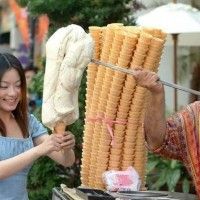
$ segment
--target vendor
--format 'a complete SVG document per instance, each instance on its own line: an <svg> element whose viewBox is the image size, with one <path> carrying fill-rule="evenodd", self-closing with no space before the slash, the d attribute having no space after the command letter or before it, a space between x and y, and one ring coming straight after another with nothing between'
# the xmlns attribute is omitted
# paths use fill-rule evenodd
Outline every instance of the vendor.
<svg viewBox="0 0 200 200"><path fill-rule="evenodd" d="M134 76L136 80L138 85L146 88L151 92L151 97L148 103L146 110L144 122L144 129L148 148L153 152L161 155L165 157L165 158L176 159L184 163L188 171L192 176L196 191L200 199L200 123L200 101L197 101L191 104L186 107L181 111L175 114L167 119L165 117L165 97L164 88L157 74L153 72L139 68L138 67Z"/></svg>

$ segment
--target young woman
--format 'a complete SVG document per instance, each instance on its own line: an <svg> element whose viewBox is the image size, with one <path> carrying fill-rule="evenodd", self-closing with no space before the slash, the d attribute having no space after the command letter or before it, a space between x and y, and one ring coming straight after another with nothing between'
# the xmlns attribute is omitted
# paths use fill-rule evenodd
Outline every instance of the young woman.
<svg viewBox="0 0 200 200"><path fill-rule="evenodd" d="M0 199L5 200L28 200L28 196L26 188L27 182L27 175L32 164L35 160L42 156L48 156L63 166L71 166L74 162L75 158L73 148L75 144L74 136L69 131L58 135L54 134L48 135L47 131L43 126L33 115L29 115L27 111L26 86L25 74L20 63L17 58L12 55L4 53L5 54L0 54Z"/></svg>

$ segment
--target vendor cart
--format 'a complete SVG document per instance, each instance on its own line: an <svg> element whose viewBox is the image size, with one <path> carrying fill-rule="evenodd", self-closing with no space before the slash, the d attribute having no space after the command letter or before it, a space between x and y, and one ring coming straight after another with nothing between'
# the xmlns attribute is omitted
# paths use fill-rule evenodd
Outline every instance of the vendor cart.
<svg viewBox="0 0 200 200"><path fill-rule="evenodd" d="M87 195L89 196L84 195L80 196L77 192L76 193L77 189L70 189L70 192L66 191L65 192L60 188L57 187L53 188L53 193L52 200L98 200L108 200L112 199L121 200L196 200L197 198L197 196L193 194L181 193L176 192L160 191L152 191L136 192L112 193L110 194L114 197L112 198L109 197L111 196L105 197L104 197L100 195L95 197L93 196Z"/></svg>

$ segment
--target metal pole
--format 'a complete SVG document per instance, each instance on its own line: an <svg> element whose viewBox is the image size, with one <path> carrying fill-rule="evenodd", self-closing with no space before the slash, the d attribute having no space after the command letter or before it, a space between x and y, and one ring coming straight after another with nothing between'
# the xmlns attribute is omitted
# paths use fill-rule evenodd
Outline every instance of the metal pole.
<svg viewBox="0 0 200 200"><path fill-rule="evenodd" d="M98 65L102 65L111 69L119 71L123 73L129 74L135 76L136 74L135 70L131 69L127 69L116 65L114 65L110 63L106 63L98 60L93 59L90 61ZM182 91L190 93L195 95L200 96L200 92L192 89L183 87L176 84L170 83L166 81L162 80L158 80L164 85L172 88L175 88Z"/></svg>
<svg viewBox="0 0 200 200"><path fill-rule="evenodd" d="M178 80L177 79L178 74L177 57L177 50L178 38L178 34L172 34L172 38L174 43L173 46L173 78L174 84L177 84ZM174 89L174 110L177 111L178 109L178 93L177 89Z"/></svg>

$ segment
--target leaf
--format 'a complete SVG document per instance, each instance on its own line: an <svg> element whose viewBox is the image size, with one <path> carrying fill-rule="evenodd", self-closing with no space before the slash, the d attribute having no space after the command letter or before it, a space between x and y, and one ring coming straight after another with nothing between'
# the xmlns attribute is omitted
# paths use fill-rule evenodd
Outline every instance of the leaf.
<svg viewBox="0 0 200 200"><path fill-rule="evenodd" d="M179 169L177 169L173 171L169 170L168 172L167 179L167 184L169 191L173 191L175 190L175 186L176 186L178 181L179 181L181 173L181 170Z"/></svg>
<svg viewBox="0 0 200 200"><path fill-rule="evenodd" d="M147 164L147 174L150 173L154 168L155 170L156 165L160 162L157 160L152 160L154 161L149 161Z"/></svg>
<svg viewBox="0 0 200 200"><path fill-rule="evenodd" d="M153 184L152 188L156 189L157 190L158 190L165 184L167 179L166 178L168 175L167 170L169 169L163 169L159 175L159 177L157 181Z"/></svg>
<svg viewBox="0 0 200 200"><path fill-rule="evenodd" d="M177 165L177 160L171 160L171 168L174 169Z"/></svg>
<svg viewBox="0 0 200 200"><path fill-rule="evenodd" d="M185 177L182 183L182 189L184 193L189 193L190 187L190 181L186 178Z"/></svg>

